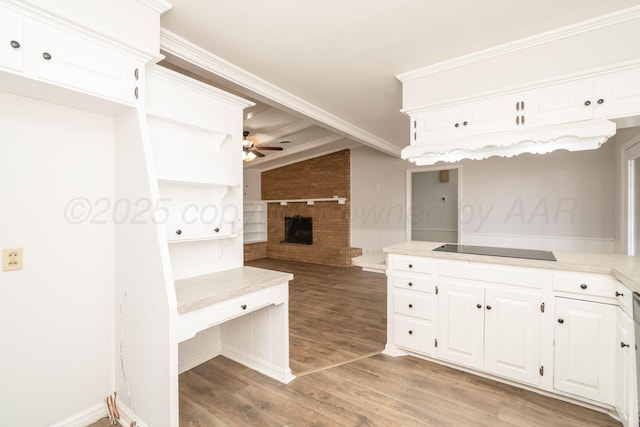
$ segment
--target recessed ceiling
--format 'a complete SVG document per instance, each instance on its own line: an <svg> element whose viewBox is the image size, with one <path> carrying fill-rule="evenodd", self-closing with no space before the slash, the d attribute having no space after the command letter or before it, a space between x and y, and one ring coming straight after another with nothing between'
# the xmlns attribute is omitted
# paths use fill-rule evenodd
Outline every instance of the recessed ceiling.
<svg viewBox="0 0 640 427"><path fill-rule="evenodd" d="M394 0L332 0L312 1L290 0L246 0L232 1L210 0L169 0L174 7L162 17L162 27L211 53L359 129L364 137L351 139L366 143L367 135L374 139L372 146L387 144L398 152L409 142L408 118L401 114L401 83L394 77L401 73L568 25L639 4L639 0ZM296 132L324 125L295 111L270 111L270 101L244 91L243 96L258 100L260 104L244 124L254 134L262 134L265 140L289 139L296 145ZM335 137L350 137L336 130ZM327 145L337 142L321 138Z"/></svg>

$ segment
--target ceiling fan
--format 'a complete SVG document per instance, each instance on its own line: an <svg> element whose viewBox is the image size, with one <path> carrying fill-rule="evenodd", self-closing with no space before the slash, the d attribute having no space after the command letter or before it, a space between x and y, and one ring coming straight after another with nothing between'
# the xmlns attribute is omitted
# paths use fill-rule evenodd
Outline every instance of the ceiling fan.
<svg viewBox="0 0 640 427"><path fill-rule="evenodd" d="M250 131L243 131L243 136L244 138L242 143L243 149L243 161L249 161L253 160L257 157L265 157L265 155L258 150L264 150L283 151L283 147L262 147L258 145L258 139L255 137L249 137Z"/></svg>

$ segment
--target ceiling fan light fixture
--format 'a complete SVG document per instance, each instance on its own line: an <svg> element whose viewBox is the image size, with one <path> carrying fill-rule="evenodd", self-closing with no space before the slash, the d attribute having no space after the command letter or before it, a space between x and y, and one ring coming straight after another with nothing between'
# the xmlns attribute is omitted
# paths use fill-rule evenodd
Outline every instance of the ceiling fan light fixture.
<svg viewBox="0 0 640 427"><path fill-rule="evenodd" d="M257 156L253 152L245 150L243 150L243 156L242 154L243 161L248 162L254 160Z"/></svg>

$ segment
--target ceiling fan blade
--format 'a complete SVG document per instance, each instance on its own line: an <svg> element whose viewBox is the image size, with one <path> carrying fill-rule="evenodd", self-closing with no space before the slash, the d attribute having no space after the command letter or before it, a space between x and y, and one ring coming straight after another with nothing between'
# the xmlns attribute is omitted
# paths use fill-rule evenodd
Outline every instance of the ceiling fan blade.
<svg viewBox="0 0 640 427"><path fill-rule="evenodd" d="M258 157L265 157L265 154L263 154L259 152L254 148L250 149L249 151L253 153Z"/></svg>
<svg viewBox="0 0 640 427"><path fill-rule="evenodd" d="M259 150L267 150L282 151L284 150L283 147L269 147L255 146L252 148Z"/></svg>

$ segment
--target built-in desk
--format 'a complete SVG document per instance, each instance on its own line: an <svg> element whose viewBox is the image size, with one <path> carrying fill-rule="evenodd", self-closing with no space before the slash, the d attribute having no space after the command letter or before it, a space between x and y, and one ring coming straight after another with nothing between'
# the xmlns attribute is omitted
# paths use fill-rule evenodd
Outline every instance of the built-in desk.
<svg viewBox="0 0 640 427"><path fill-rule="evenodd" d="M288 282L293 279L293 274L251 267L242 267L234 269L178 280L175 285L178 312L176 336L178 344L188 340L200 332L216 326L220 327L220 345L216 355L222 355L286 384L294 378L289 367L288 287Z"/></svg>

